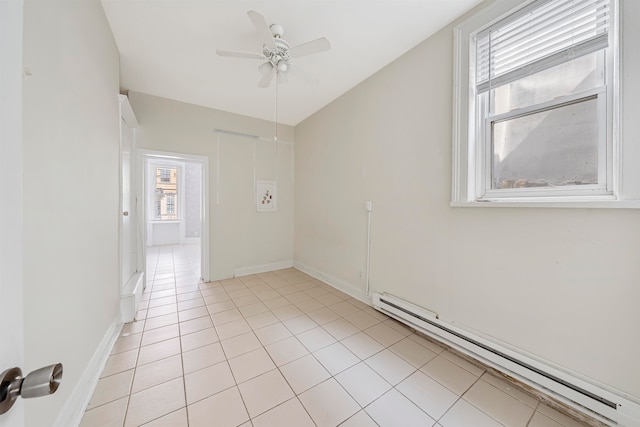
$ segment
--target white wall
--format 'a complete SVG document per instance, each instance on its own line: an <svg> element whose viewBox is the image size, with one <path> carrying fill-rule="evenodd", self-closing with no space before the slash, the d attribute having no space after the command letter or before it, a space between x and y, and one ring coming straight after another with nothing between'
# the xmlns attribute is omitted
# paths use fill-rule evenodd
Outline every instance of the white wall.
<svg viewBox="0 0 640 427"><path fill-rule="evenodd" d="M216 134L213 130L218 129L270 138L274 131L274 123L134 92L129 92L129 98L139 123L137 138L137 148L206 156L209 160L209 215L211 280L233 277L236 269L292 261L293 254L293 128L279 125L279 140L288 143L280 143L276 155L274 143L224 134ZM255 179L278 180L278 208L277 212L257 213L255 206Z"/></svg>
<svg viewBox="0 0 640 427"><path fill-rule="evenodd" d="M373 200L371 291L388 291L438 313L444 318L496 338L640 399L640 382L637 365L640 355L638 335L640 290L640 210L493 208L450 208L452 123L452 61L453 37L450 25L357 87L296 127L295 260L362 291L366 256L366 200ZM623 138L640 139L636 105L640 90L640 59L635 41L640 39L640 2L625 1L624 114Z"/></svg>
<svg viewBox="0 0 640 427"><path fill-rule="evenodd" d="M24 184L24 284L25 352L24 370L28 371L56 362L64 363L64 375L61 387L53 396L25 401L26 426L42 427L52 425L80 378L108 328L118 316L119 304L118 246L119 166L119 56L100 2L96 0L50 1L26 0L24 10L24 63L32 69L33 76L25 79L23 88Z"/></svg>
<svg viewBox="0 0 640 427"><path fill-rule="evenodd" d="M0 301L2 301L2 314L7 321L0 329L0 371L14 367L22 367L24 358L23 318L22 227L22 86L22 32L23 1L2 1L0 5L0 181L13 184L3 186L2 197L0 204ZM0 416L0 427L16 427L24 424L24 412L22 402L16 401L10 411Z"/></svg>

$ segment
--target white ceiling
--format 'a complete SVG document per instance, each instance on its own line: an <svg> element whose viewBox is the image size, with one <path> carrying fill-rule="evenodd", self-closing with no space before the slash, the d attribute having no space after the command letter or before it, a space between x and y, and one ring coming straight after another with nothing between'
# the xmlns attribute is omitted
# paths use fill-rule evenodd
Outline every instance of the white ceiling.
<svg viewBox="0 0 640 427"><path fill-rule="evenodd" d="M258 88L260 60L222 57L216 55L216 49L260 53L262 45L246 12L253 9L264 15L268 24L279 23L285 28L284 38L293 46L324 36L330 40L332 47L330 51L299 58L290 71L288 83L278 86L278 123L296 125L409 50L481 1L477 0L269 0L255 1L233 0L101 0L121 55L121 88L268 120L275 120L275 82L267 89ZM295 66L318 78L316 84L297 74ZM437 58L424 58L431 62Z"/></svg>

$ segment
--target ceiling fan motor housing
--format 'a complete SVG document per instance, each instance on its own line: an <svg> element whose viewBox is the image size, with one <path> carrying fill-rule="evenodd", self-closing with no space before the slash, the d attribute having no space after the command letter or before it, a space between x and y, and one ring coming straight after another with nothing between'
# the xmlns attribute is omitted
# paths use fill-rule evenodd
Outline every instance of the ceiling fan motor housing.
<svg viewBox="0 0 640 427"><path fill-rule="evenodd" d="M267 59L274 67L278 68L278 66L282 64L285 65L289 64L292 59L289 53L290 46L286 41L278 37L274 37L275 49L270 48L265 45L263 48L263 53ZM281 71L286 71L286 65L283 70L281 66L279 69Z"/></svg>

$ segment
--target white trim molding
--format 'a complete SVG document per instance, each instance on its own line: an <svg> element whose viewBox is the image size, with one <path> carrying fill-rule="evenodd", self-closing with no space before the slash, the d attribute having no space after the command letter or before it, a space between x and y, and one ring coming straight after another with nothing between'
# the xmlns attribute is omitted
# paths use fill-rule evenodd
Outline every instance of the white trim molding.
<svg viewBox="0 0 640 427"><path fill-rule="evenodd" d="M369 305L372 305L371 300L366 294L366 291L342 279L336 278L299 261L294 260L293 267L349 295L354 298L359 300Z"/></svg>
<svg viewBox="0 0 640 427"><path fill-rule="evenodd" d="M261 273L269 272L277 270L290 268L294 266L294 262L291 260L282 261L271 263L245 267L236 268L234 271L234 277L239 277L251 275Z"/></svg>
<svg viewBox="0 0 640 427"><path fill-rule="evenodd" d="M121 315L119 312L118 315L113 321L105 333L94 354L89 362L76 386L71 393L64 406L53 424L53 427L59 427L78 426L80 423L97 385L99 379L114 345L122 329Z"/></svg>

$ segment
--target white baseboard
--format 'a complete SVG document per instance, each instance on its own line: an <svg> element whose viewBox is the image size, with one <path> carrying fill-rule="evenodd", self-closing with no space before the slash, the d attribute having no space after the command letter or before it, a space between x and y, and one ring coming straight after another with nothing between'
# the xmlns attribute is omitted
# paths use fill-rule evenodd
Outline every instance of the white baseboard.
<svg viewBox="0 0 640 427"><path fill-rule="evenodd" d="M136 272L131 277L127 283L121 291L120 309L121 311L121 321L125 324L134 320L138 304L139 304L144 287L144 272Z"/></svg>
<svg viewBox="0 0 640 427"><path fill-rule="evenodd" d="M114 344L120 333L122 327L121 316L119 312L118 315L114 320L107 330L79 381L69 397L54 423L52 427L61 427L78 426L82 419L85 410L93 394L97 384Z"/></svg>
<svg viewBox="0 0 640 427"><path fill-rule="evenodd" d="M360 288L344 280L333 277L299 261L293 261L293 267L327 284L361 301L366 304L372 305L372 301L370 297L367 296L365 290Z"/></svg>
<svg viewBox="0 0 640 427"><path fill-rule="evenodd" d="M283 269L290 268L294 266L293 260L284 261L259 265L247 267L238 268L234 270L234 277L240 277L255 274L268 272Z"/></svg>

